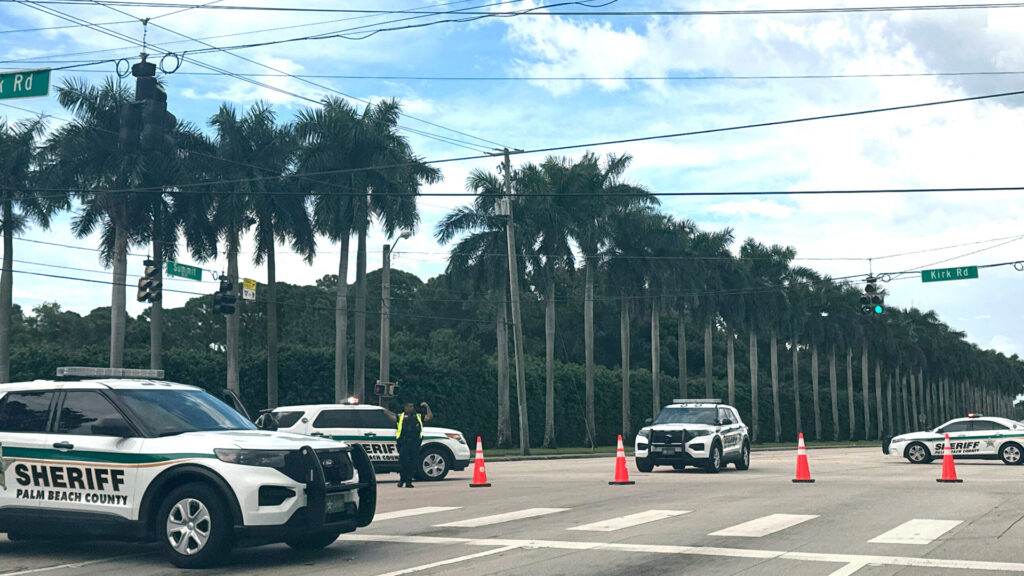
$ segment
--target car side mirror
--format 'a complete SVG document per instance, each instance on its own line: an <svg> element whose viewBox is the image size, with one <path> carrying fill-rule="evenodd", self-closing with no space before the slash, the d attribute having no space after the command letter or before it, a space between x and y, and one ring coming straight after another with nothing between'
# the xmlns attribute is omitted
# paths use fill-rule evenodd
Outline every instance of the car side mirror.
<svg viewBox="0 0 1024 576"><path fill-rule="evenodd" d="M106 436L122 438L129 438L135 435L134 430L123 420L119 418L104 418L98 420L91 426L92 434L100 436Z"/></svg>
<svg viewBox="0 0 1024 576"><path fill-rule="evenodd" d="M732 425L733 423L734 422L730 419L723 419L720 424L720 425L725 426Z"/></svg>
<svg viewBox="0 0 1024 576"><path fill-rule="evenodd" d="M256 420L255 424L258 429L268 431L277 431L279 427L279 423L275 415L271 412L265 412Z"/></svg>
<svg viewBox="0 0 1024 576"><path fill-rule="evenodd" d="M653 419L651 418L647 418L644 420L644 424L645 426L650 425L653 423Z"/></svg>

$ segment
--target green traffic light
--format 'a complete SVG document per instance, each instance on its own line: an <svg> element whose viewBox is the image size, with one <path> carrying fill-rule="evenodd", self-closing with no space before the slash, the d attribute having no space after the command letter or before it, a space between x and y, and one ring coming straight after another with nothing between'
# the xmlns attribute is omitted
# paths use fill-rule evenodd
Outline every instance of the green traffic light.
<svg viewBox="0 0 1024 576"><path fill-rule="evenodd" d="M881 305L875 305L874 308L874 312L877 314L883 314L884 312L884 307Z"/></svg>

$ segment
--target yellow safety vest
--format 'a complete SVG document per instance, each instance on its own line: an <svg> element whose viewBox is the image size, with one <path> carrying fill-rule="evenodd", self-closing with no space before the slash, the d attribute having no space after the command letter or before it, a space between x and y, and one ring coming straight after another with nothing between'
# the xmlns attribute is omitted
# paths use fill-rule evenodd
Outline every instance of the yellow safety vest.
<svg viewBox="0 0 1024 576"><path fill-rule="evenodd" d="M397 425L396 435L396 439L401 437L402 429L404 420L406 415L404 412L399 415ZM423 423L422 416L417 413L416 416L420 426L420 438L424 437L423 436Z"/></svg>

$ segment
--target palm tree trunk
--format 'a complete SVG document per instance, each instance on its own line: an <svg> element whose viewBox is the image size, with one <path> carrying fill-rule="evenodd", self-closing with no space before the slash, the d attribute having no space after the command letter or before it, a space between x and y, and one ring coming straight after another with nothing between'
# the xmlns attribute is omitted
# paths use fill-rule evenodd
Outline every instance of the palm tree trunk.
<svg viewBox="0 0 1024 576"><path fill-rule="evenodd" d="M651 315L651 343L652 365L652 418L656 418L661 409L660 394L660 323L659 312L657 302L652 302Z"/></svg>
<svg viewBox="0 0 1024 576"><path fill-rule="evenodd" d="M735 333L730 329L726 332L727 344L727 371L728 401L730 405L735 406Z"/></svg>
<svg viewBox="0 0 1024 576"><path fill-rule="evenodd" d="M335 330L335 372L334 376L335 390L335 401L340 403L350 396L350 391L348 375L348 344L347 340L348 324L348 286L347 282L349 261L350 243L350 235L346 233L341 240L338 274L336 289Z"/></svg>
<svg viewBox="0 0 1024 576"><path fill-rule="evenodd" d="M897 370L897 378L899 382L901 390L903 414L903 431L908 432L912 430L910 424L912 417L912 409L911 405L908 401L907 389L908 385L907 377L903 374L902 378Z"/></svg>
<svg viewBox="0 0 1024 576"><path fill-rule="evenodd" d="M895 436L897 427L896 422L894 419L894 414L892 400L893 402L893 379L892 375L887 376L886 399L889 430L887 431L889 436Z"/></svg>
<svg viewBox="0 0 1024 576"><path fill-rule="evenodd" d="M555 283L553 278L549 281L545 313L546 375L545 410L545 427L543 448L554 448L556 444L555 435L555 416L554 399L555 395L554 376L555 319Z"/></svg>
<svg viewBox="0 0 1024 576"><path fill-rule="evenodd" d="M886 421L883 418L882 380L881 379L881 368L880 361L876 358L875 371L875 387L876 403L877 439L881 440L884 434L884 425ZM891 413L888 420L891 426Z"/></svg>
<svg viewBox="0 0 1024 576"><path fill-rule="evenodd" d="M278 376L278 310L276 286L276 266L275 249L272 232L269 245L266 249L267 275L267 403L268 410L278 407Z"/></svg>
<svg viewBox="0 0 1024 576"><path fill-rule="evenodd" d="M870 403L869 402L870 391L869 393L870 382L868 360L868 352L866 343L862 343L861 365L862 387L863 413L864 427L864 439L870 438L871 430Z"/></svg>
<svg viewBox="0 0 1024 576"><path fill-rule="evenodd" d="M13 276L13 207L9 198L3 202L0 224L3 230L3 258L2 271L0 271L0 383L6 383L10 381L10 335L12 312Z"/></svg>
<svg viewBox="0 0 1024 576"><path fill-rule="evenodd" d="M749 334L749 355L751 406L751 431L752 429L751 441L756 444L759 440L759 405L758 382L758 344L755 330L752 327Z"/></svg>
<svg viewBox="0 0 1024 576"><path fill-rule="evenodd" d="M848 409L849 439L852 440L855 438L856 429L855 408L855 397L852 366L852 356L853 358L852 348L847 347L847 359L846 366L848 390L847 389Z"/></svg>
<svg viewBox="0 0 1024 576"><path fill-rule="evenodd" d="M126 275L128 240L127 230L123 227L123 218L114 218L115 235L114 240L111 306L110 359L110 368L123 368L123 362L125 339L126 307ZM121 207L117 211L123 213L125 208Z"/></svg>
<svg viewBox="0 0 1024 576"><path fill-rule="evenodd" d="M822 430L820 412L819 379L819 362L818 349L816 344L812 344L812 365L811 369L812 383L812 399L814 415L815 439L819 441L822 439Z"/></svg>
<svg viewBox="0 0 1024 576"><path fill-rule="evenodd" d="M150 315L150 368L154 370L162 369L162 347L163 325L162 292L162 287L155 301L151 302ZM163 266L162 238L163 232L163 207L161 201L154 211L152 227L152 257L156 271L156 279L162 286Z"/></svg>
<svg viewBox="0 0 1024 576"><path fill-rule="evenodd" d="M909 378L909 385L911 393L911 409L910 430L914 430L918 427L920 420L917 397L917 387L915 384L915 375L910 371Z"/></svg>
<svg viewBox="0 0 1024 576"><path fill-rule="evenodd" d="M798 434L803 432L802 427L801 402L800 393L799 366L799 349L797 336L794 334L792 341L792 370L794 398L795 419L796 431Z"/></svg>
<svg viewBox="0 0 1024 576"><path fill-rule="evenodd" d="M678 375L679 398L684 399L688 398L688 369L687 346L684 315L685 311L681 308L679 312L677 332Z"/></svg>
<svg viewBox="0 0 1024 576"><path fill-rule="evenodd" d="M705 398L713 398L714 394L713 389L713 373L712 340L713 336L712 329L712 320L710 319L706 322L705 330L704 345L705 367Z"/></svg>
<svg viewBox="0 0 1024 576"><path fill-rule="evenodd" d="M240 332L240 313L236 307L236 312L226 316L226 347L227 385L228 389L235 393L240 395L239 364ZM231 293L238 294L238 250L239 238L237 233L229 233L227 240L228 277L232 285Z"/></svg>
<svg viewBox="0 0 1024 576"><path fill-rule="evenodd" d="M770 334L770 355L772 386L773 409L774 429L774 441L778 444L781 440L781 416L780 411L778 361L777 338L774 328Z"/></svg>
<svg viewBox="0 0 1024 576"><path fill-rule="evenodd" d="M832 417L832 424L833 440L838 441L839 437L838 395L838 389L835 347L831 346L829 356L829 370Z"/></svg>
<svg viewBox="0 0 1024 576"><path fill-rule="evenodd" d="M500 303L496 313L496 339L497 343L498 397L497 447L502 448L511 446L509 374L507 315L507 305L505 295L507 291L507 283L502 281L501 296L497 299Z"/></svg>
<svg viewBox="0 0 1024 576"><path fill-rule="evenodd" d="M355 314L354 363L353 395L362 399L365 386L366 338L366 322L367 288L366 270L367 264L366 229L361 229L358 234L357 247L357 266Z"/></svg>
<svg viewBox="0 0 1024 576"><path fill-rule="evenodd" d="M622 392L622 418L621 427L623 437L628 438L630 433L630 323L628 305L628 301L623 299L621 306L620 317L620 334L621 356L622 365L621 370Z"/></svg>
<svg viewBox="0 0 1024 576"><path fill-rule="evenodd" d="M584 311L585 345L585 417L588 439L591 448L596 448L595 407L594 366L594 311L593 307L594 295L594 280L593 261L588 258L585 262L585 307Z"/></svg>

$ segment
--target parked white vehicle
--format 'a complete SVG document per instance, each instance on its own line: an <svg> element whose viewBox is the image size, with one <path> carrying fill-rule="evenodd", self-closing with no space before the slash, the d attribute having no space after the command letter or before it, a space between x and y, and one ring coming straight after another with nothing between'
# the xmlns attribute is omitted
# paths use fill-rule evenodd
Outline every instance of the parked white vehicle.
<svg viewBox="0 0 1024 576"><path fill-rule="evenodd" d="M906 458L909 462L917 464L927 463L942 456L945 434L949 434L952 455L958 459L999 459L1009 465L1018 465L1024 462L1024 424L1010 419L970 414L965 418L954 419L933 430L899 435L883 445L883 453L893 457Z"/></svg>
<svg viewBox="0 0 1024 576"><path fill-rule="evenodd" d="M679 471L688 465L701 466L708 472L717 473L728 463L733 462L738 470L748 470L750 461L750 443L747 428L734 407L722 403L716 399L698 399L694 400L677 400L663 408L656 419L648 421L646 426L639 431L635 440L635 463L640 472L650 472L657 465L671 465Z"/></svg>

